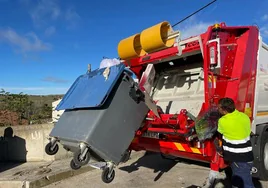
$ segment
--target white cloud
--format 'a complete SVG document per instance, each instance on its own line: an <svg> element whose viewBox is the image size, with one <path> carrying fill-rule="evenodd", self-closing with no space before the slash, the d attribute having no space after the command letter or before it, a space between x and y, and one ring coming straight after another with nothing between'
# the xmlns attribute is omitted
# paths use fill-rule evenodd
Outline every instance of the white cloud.
<svg viewBox="0 0 268 188"><path fill-rule="evenodd" d="M48 76L50 77L46 77L41 80L45 82L60 83L67 83L68 81L63 79L52 76Z"/></svg>
<svg viewBox="0 0 268 188"><path fill-rule="evenodd" d="M10 28L6 29L0 29L0 41L2 41L11 45L19 50L19 52L30 52L45 51L50 49L51 47L51 45L40 40L36 34L32 32L29 33L25 35L21 35L17 33L17 32Z"/></svg>
<svg viewBox="0 0 268 188"><path fill-rule="evenodd" d="M213 25L213 23L211 22L197 21L196 18L192 18L183 24L179 25L176 27L175 28L181 32L181 38L184 39L193 36L199 35L205 32L209 26Z"/></svg>
<svg viewBox="0 0 268 188"><path fill-rule="evenodd" d="M268 19L268 14L266 14L262 16L262 20L265 21L267 21Z"/></svg>
<svg viewBox="0 0 268 188"><path fill-rule="evenodd" d="M268 14L265 14L259 18L258 19L256 22L257 22L257 26L258 26L260 33L263 39L263 40L267 42L268 38Z"/></svg>
<svg viewBox="0 0 268 188"><path fill-rule="evenodd" d="M72 28L76 27L79 22L81 18L79 14L76 12L74 8L70 8L66 11L65 16L66 21L70 24L69 25L68 28Z"/></svg>
<svg viewBox="0 0 268 188"><path fill-rule="evenodd" d="M264 25L264 26L260 28L260 32L262 37L265 39L267 39L268 37L268 25Z"/></svg>
<svg viewBox="0 0 268 188"><path fill-rule="evenodd" d="M39 95L57 94L65 94L68 90L70 88L66 87L1 87L0 85L0 90L3 89L7 92L14 93L20 93L22 92L26 94Z"/></svg>
<svg viewBox="0 0 268 188"><path fill-rule="evenodd" d="M39 0L33 7L30 12L31 17L35 26L40 27L48 27L51 22L56 22L63 21L67 24L67 28L69 29L73 28L77 28L76 27L81 19L80 15L77 12L74 7L69 7L65 9L60 6L59 1L60 0ZM23 1L27 1L25 0L20 0Z"/></svg>
<svg viewBox="0 0 268 188"><path fill-rule="evenodd" d="M56 28L53 26L48 27L45 31L45 35L47 36L50 36L54 34L56 32Z"/></svg>
<svg viewBox="0 0 268 188"><path fill-rule="evenodd" d="M45 24L46 24L46 21L55 20L57 20L59 17L61 13L61 10L56 0L40 0L34 8L30 12L31 17L35 25L38 26Z"/></svg>

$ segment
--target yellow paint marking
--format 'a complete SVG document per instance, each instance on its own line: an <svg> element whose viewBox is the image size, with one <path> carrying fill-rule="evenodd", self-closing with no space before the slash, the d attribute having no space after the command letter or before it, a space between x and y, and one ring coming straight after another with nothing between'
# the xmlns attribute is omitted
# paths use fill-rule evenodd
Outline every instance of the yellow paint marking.
<svg viewBox="0 0 268 188"><path fill-rule="evenodd" d="M178 150L181 151L185 151L185 150L180 143L174 143Z"/></svg>
<svg viewBox="0 0 268 188"><path fill-rule="evenodd" d="M266 112L259 112L258 111L257 116L267 116L268 114L267 110Z"/></svg>
<svg viewBox="0 0 268 188"><path fill-rule="evenodd" d="M200 150L196 148L191 147L190 149L191 149L193 153L201 154Z"/></svg>

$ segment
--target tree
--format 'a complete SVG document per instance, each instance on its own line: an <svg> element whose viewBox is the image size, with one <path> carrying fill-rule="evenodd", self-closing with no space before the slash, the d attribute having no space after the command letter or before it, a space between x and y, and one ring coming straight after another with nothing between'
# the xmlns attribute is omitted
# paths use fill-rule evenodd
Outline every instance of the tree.
<svg viewBox="0 0 268 188"><path fill-rule="evenodd" d="M0 111L2 115L3 116L8 118L6 119L11 119L12 122L19 122L17 123L21 124L27 120L28 122L33 121L36 123L41 123L43 119L44 120L47 121L47 119L51 118L52 114L52 106L51 108L48 104L39 105L43 103L39 100L35 102L31 101L28 95L26 94L21 93L17 94L13 94L2 89L0 91ZM17 114L15 120L17 121L14 121L14 116L13 118L15 112ZM11 114L13 114L12 118L10 113Z"/></svg>
<svg viewBox="0 0 268 188"><path fill-rule="evenodd" d="M30 117L30 111L31 111L33 106L33 102L29 100L29 98L27 94L20 93L18 94L12 94L2 89L0 92L1 98L1 102L0 100L1 106L1 110L13 112L15 112L18 114L19 118L19 122L23 121L21 120L24 119L29 119Z"/></svg>

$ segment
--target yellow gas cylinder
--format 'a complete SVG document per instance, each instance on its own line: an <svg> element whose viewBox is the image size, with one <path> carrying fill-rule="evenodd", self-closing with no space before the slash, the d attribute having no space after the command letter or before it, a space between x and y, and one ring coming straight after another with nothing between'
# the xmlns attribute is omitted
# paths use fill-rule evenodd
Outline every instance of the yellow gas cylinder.
<svg viewBox="0 0 268 188"><path fill-rule="evenodd" d="M128 59L145 55L146 52L141 48L140 39L140 34L137 34L133 35L120 41L118 44L118 53L119 57L123 60L127 60Z"/></svg>
<svg viewBox="0 0 268 188"><path fill-rule="evenodd" d="M140 43L142 47L142 49L148 53L170 47L174 46L175 38L168 38L169 35L172 34L173 30L169 22L165 21L146 29L141 32L140 39Z"/></svg>

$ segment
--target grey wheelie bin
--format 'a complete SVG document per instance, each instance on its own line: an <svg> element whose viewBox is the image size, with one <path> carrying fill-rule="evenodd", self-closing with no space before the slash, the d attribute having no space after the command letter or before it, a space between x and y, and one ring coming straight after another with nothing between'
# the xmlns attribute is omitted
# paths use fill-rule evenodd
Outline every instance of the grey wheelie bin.
<svg viewBox="0 0 268 188"><path fill-rule="evenodd" d="M149 110L145 103L144 94L132 78L130 72L126 70L124 64L121 64L107 68L98 69L78 77L55 110L64 110L64 112L49 135L50 140L45 149L47 154L54 155L58 149L57 143L61 143L66 150L73 152L73 159L71 162L71 168L77 169L88 163L91 158L99 161L106 162L106 167L103 171L103 181L107 183L111 182L114 177L114 171L113 167L121 162L127 153L129 147L135 135L135 131L139 129Z"/></svg>

